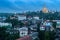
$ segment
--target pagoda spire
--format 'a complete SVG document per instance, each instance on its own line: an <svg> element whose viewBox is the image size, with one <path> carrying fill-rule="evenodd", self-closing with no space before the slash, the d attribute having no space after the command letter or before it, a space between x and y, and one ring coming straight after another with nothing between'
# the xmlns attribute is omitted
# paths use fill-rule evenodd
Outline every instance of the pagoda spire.
<svg viewBox="0 0 60 40"><path fill-rule="evenodd" d="M46 6L46 3L44 3L42 11L44 13L48 13L48 10Z"/></svg>

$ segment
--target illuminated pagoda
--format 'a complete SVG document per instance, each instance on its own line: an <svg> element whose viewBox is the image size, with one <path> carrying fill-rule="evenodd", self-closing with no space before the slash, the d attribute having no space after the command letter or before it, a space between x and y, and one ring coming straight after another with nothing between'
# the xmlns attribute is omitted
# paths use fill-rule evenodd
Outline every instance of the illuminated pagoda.
<svg viewBox="0 0 60 40"><path fill-rule="evenodd" d="M42 10L43 13L48 13L48 10L45 3Z"/></svg>

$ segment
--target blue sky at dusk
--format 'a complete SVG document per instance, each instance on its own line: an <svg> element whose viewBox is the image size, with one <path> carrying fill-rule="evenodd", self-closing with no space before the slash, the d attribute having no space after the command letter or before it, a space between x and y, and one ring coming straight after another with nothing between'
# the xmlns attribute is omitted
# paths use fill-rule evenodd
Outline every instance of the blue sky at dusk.
<svg viewBox="0 0 60 40"><path fill-rule="evenodd" d="M30 10L31 11L40 10L44 7L43 6L45 2L47 7L49 10L56 10L60 11L60 0L0 0L0 12L19 12L23 11L21 12L25 11L29 11Z"/></svg>

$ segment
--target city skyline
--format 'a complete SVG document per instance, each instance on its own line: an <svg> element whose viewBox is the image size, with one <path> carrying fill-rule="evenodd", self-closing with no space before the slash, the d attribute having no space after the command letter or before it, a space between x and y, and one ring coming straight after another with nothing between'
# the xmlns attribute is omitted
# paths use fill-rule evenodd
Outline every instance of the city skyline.
<svg viewBox="0 0 60 40"><path fill-rule="evenodd" d="M60 0L0 0L0 11L1 13L4 12L2 13L6 12L10 13L13 12L17 12L30 11L34 11L38 10L36 11L42 10L44 3L46 3L46 6L48 10L52 10L56 11L54 10L60 11L60 7L59 3L60 5Z"/></svg>

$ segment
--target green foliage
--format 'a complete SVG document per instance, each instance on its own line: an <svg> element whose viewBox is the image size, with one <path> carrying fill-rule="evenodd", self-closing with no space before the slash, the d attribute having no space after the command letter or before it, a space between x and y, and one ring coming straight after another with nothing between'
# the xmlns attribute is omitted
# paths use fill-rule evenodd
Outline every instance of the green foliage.
<svg viewBox="0 0 60 40"><path fill-rule="evenodd" d="M45 32L45 40L54 40L55 38L54 39L55 32L53 31L49 31L51 32Z"/></svg>
<svg viewBox="0 0 60 40"><path fill-rule="evenodd" d="M45 40L50 40L50 37L49 32L45 32Z"/></svg>
<svg viewBox="0 0 60 40"><path fill-rule="evenodd" d="M5 27L0 27L0 39L3 40L6 38L7 33L6 32L5 33L6 29Z"/></svg>
<svg viewBox="0 0 60 40"><path fill-rule="evenodd" d="M11 34L5 31L8 29L5 27L0 27L0 40L14 40L18 38L19 38L19 33L13 34Z"/></svg>
<svg viewBox="0 0 60 40"><path fill-rule="evenodd" d="M52 22L53 24L52 25L55 29L56 27L57 22L56 24L56 22Z"/></svg>
<svg viewBox="0 0 60 40"><path fill-rule="evenodd" d="M18 20L16 19L10 19L10 17L9 17L4 21L7 22L12 23L12 25L13 27L18 24Z"/></svg>

